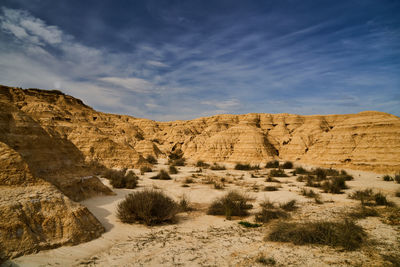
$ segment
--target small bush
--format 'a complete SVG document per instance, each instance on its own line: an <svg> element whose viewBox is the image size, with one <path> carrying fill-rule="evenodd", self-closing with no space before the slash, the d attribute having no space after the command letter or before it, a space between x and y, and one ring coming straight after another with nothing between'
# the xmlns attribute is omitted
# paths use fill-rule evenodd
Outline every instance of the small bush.
<svg viewBox="0 0 400 267"><path fill-rule="evenodd" d="M245 164L237 163L235 166L235 170L258 170L260 169L259 165L253 165L253 166L249 164Z"/></svg>
<svg viewBox="0 0 400 267"><path fill-rule="evenodd" d="M400 184L400 174L396 174L394 177L394 181L395 181Z"/></svg>
<svg viewBox="0 0 400 267"><path fill-rule="evenodd" d="M186 212L191 211L194 209L191 207L189 199L185 196L187 195L182 195L182 196L179 202L179 207L180 211Z"/></svg>
<svg viewBox="0 0 400 267"><path fill-rule="evenodd" d="M367 217L374 217L379 216L379 215L376 209L372 208L364 207L366 206L361 205L358 210L351 212L348 214L351 218L358 219L363 219Z"/></svg>
<svg viewBox="0 0 400 267"><path fill-rule="evenodd" d="M138 183L138 177L134 174L133 170L126 173L126 169L122 169L124 170L107 170L104 174L104 176L110 180L110 184L115 188L125 188L132 189L136 187Z"/></svg>
<svg viewBox="0 0 400 267"><path fill-rule="evenodd" d="M192 178L188 177L185 179L185 183L190 184L188 183L193 183L194 181Z"/></svg>
<svg viewBox="0 0 400 267"><path fill-rule="evenodd" d="M223 182L219 182L215 181L213 182L214 188L214 189L218 189L219 190L224 189L224 185Z"/></svg>
<svg viewBox="0 0 400 267"><path fill-rule="evenodd" d="M306 186L313 187L321 187L321 183L319 182L315 182L316 179L315 176L311 175L307 175L307 177L305 177L306 181Z"/></svg>
<svg viewBox="0 0 400 267"><path fill-rule="evenodd" d="M383 177L383 181L393 181L393 178L389 175L384 175Z"/></svg>
<svg viewBox="0 0 400 267"><path fill-rule="evenodd" d="M178 173L178 169L174 166L169 166L169 173L172 174L177 174Z"/></svg>
<svg viewBox="0 0 400 267"><path fill-rule="evenodd" d="M327 176L327 172L326 170L321 168L316 168L318 169L315 169L313 173L315 174L317 182L318 181L326 180Z"/></svg>
<svg viewBox="0 0 400 267"><path fill-rule="evenodd" d="M197 160L196 167L205 168L209 168L210 166L210 165L201 160L199 160L198 162Z"/></svg>
<svg viewBox="0 0 400 267"><path fill-rule="evenodd" d="M261 225L263 224L252 223L245 221L240 221L239 224L247 228L255 228L263 226Z"/></svg>
<svg viewBox="0 0 400 267"><path fill-rule="evenodd" d="M172 166L185 166L185 160L184 158L180 158L178 159L174 159L172 160L171 158L168 162L168 164Z"/></svg>
<svg viewBox="0 0 400 267"><path fill-rule="evenodd" d="M317 244L328 245L334 247L342 247L346 250L354 250L360 247L366 238L366 234L362 227L357 225L352 221L345 220L336 222L324 221L312 222L296 223L280 222L275 225L267 238L272 241L287 242L291 242L296 245L313 244Z"/></svg>
<svg viewBox="0 0 400 267"><path fill-rule="evenodd" d="M279 166L279 161L275 160L274 161L270 161L266 163L266 168L278 168Z"/></svg>
<svg viewBox="0 0 400 267"><path fill-rule="evenodd" d="M211 170L215 170L217 171L222 170L226 170L226 167L224 165L220 165L216 163L214 163L210 168Z"/></svg>
<svg viewBox="0 0 400 267"><path fill-rule="evenodd" d="M269 176L270 177L267 177L265 181L267 182L271 182L280 183L280 181L274 178Z"/></svg>
<svg viewBox="0 0 400 267"><path fill-rule="evenodd" d="M342 189L347 189L347 187L345 181L346 180L341 177L334 177L329 180L330 181L325 181L322 185L323 190L327 193L338 194L342 193Z"/></svg>
<svg viewBox="0 0 400 267"><path fill-rule="evenodd" d="M272 203L272 207L267 205L263 206L261 211L255 215L255 220L258 222L267 223L272 220L274 219L287 218L289 217L289 214L285 211L281 209L277 208L274 207Z"/></svg>
<svg viewBox="0 0 400 267"><path fill-rule="evenodd" d="M289 201L285 203L280 204L279 207L284 210L287 211L293 211L299 208L298 207L297 205L296 207L296 200L292 200L290 201Z"/></svg>
<svg viewBox="0 0 400 267"><path fill-rule="evenodd" d="M321 195L317 193L315 193L312 189L308 190L305 188L303 188L301 192L303 196L310 198L314 198L316 204L321 204L323 203L321 199Z"/></svg>
<svg viewBox="0 0 400 267"><path fill-rule="evenodd" d="M140 168L140 172L142 175L147 172L152 172L152 169L151 168L147 166L144 166Z"/></svg>
<svg viewBox="0 0 400 267"><path fill-rule="evenodd" d="M293 167L293 163L289 161L287 161L283 163L282 166L283 169L292 169Z"/></svg>
<svg viewBox="0 0 400 267"><path fill-rule="evenodd" d="M385 195L379 192L374 195L374 198L376 205L383 205L388 206L389 204L389 203Z"/></svg>
<svg viewBox="0 0 400 267"><path fill-rule="evenodd" d="M265 186L263 190L264 191L278 191L278 187L276 186Z"/></svg>
<svg viewBox="0 0 400 267"><path fill-rule="evenodd" d="M359 190L349 194L349 198L353 199L360 200L361 204L364 205L380 205L389 206L393 205L392 203L388 201L385 195L380 192L376 193L373 193L372 189L367 189L363 190Z"/></svg>
<svg viewBox="0 0 400 267"><path fill-rule="evenodd" d="M283 171L285 170L279 169L274 169L270 171L269 175L273 177L288 177L288 175Z"/></svg>
<svg viewBox="0 0 400 267"><path fill-rule="evenodd" d="M171 180L171 178L167 172L168 171L163 170L159 170L161 171L156 175L150 178L151 179L167 180Z"/></svg>
<svg viewBox="0 0 400 267"><path fill-rule="evenodd" d="M126 196L125 199L118 204L117 212L117 216L123 223L132 223L137 222L149 225L159 224L165 222L172 222L179 210L178 204L173 200L160 191L148 190L135 192Z"/></svg>
<svg viewBox="0 0 400 267"><path fill-rule="evenodd" d="M150 155L149 154L146 158L146 159L150 164L154 164L153 165L158 163L156 158L154 156Z"/></svg>
<svg viewBox="0 0 400 267"><path fill-rule="evenodd" d="M256 259L256 263L257 262L264 265L274 265L276 264L276 260L275 259L271 257L267 258L264 256L260 256Z"/></svg>
<svg viewBox="0 0 400 267"><path fill-rule="evenodd" d="M212 215L225 215L228 220L233 216L244 216L248 215L248 210L252 208L252 204L248 204L249 197L243 194L236 191L230 191L225 195L213 201L208 209L207 214Z"/></svg>
<svg viewBox="0 0 400 267"><path fill-rule="evenodd" d="M298 174L308 174L308 171L302 167L298 167L295 169L295 173Z"/></svg>
<svg viewBox="0 0 400 267"><path fill-rule="evenodd" d="M183 152L179 149L175 150L177 151L171 152L168 156L169 160L175 160L182 159L183 157Z"/></svg>
<svg viewBox="0 0 400 267"><path fill-rule="evenodd" d="M395 193L396 198L397 197L400 197L400 189L398 189Z"/></svg>
<svg viewBox="0 0 400 267"><path fill-rule="evenodd" d="M136 187L138 183L138 178L134 172L133 171L129 171L125 176L125 188L131 189L136 188Z"/></svg>

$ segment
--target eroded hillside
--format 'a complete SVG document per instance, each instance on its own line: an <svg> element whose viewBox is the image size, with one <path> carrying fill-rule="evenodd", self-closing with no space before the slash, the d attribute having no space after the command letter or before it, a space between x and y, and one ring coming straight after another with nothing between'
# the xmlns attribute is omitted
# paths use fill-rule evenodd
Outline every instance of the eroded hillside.
<svg viewBox="0 0 400 267"><path fill-rule="evenodd" d="M57 91L29 90L1 87L2 102L15 109L12 123L20 121L31 124L25 128L36 129L35 123L48 134L61 140L69 141L70 146L64 145L62 151L84 164L96 162L107 167L132 167L143 162L142 156L152 155L157 157L178 149L182 150L186 159L222 162L244 162L261 163L273 159L292 160L316 165L335 166L384 172L400 170L400 119L393 115L372 111L346 115L306 116L287 114L266 114L220 115L187 121L159 122L127 116L101 113L85 105L82 101ZM55 159L64 157L58 153L51 156ZM72 164L71 161L60 161L64 164ZM45 162L46 168L50 168L49 163ZM40 166L41 158L35 164ZM2 110L2 116L6 116Z"/></svg>

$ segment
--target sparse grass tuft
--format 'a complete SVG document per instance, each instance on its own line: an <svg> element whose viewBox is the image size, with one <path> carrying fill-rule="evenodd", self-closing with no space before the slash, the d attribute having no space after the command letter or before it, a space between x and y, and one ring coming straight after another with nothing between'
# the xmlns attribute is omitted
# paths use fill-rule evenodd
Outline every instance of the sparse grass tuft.
<svg viewBox="0 0 400 267"><path fill-rule="evenodd" d="M115 170L109 169L102 175L105 177L110 180L110 184L115 188L125 188L132 189L136 187L138 183L138 178L133 171L126 172L126 169L119 170Z"/></svg>
<svg viewBox="0 0 400 267"><path fill-rule="evenodd" d="M297 223L280 222L275 224L271 232L266 239L272 241L287 242L291 242L297 245L312 244L317 244L328 245L334 247L342 247L346 250L354 250L360 247L366 239L366 234L362 227L357 225L352 221L348 220L338 221L339 222L324 221Z"/></svg>
<svg viewBox="0 0 400 267"><path fill-rule="evenodd" d="M224 165L220 165L216 163L212 164L214 165L211 165L210 169L213 170L219 171L220 170L226 170L226 167Z"/></svg>
<svg viewBox="0 0 400 267"><path fill-rule="evenodd" d="M285 211L279 208L274 207L272 203L272 206L265 205L263 206L261 211L255 215L255 220L258 222L267 223L272 220L274 219L287 218L289 217L289 214Z"/></svg>
<svg viewBox="0 0 400 267"><path fill-rule="evenodd" d="M178 169L174 166L169 166L169 173L172 174L177 174L179 172Z"/></svg>
<svg viewBox="0 0 400 267"><path fill-rule="evenodd" d="M295 173L298 174L308 174L308 171L302 167L298 167L295 169Z"/></svg>
<svg viewBox="0 0 400 267"><path fill-rule="evenodd" d="M382 179L384 180L382 181L393 181L393 178L389 175L384 175Z"/></svg>
<svg viewBox="0 0 400 267"><path fill-rule="evenodd" d="M262 256L257 257L256 262L264 265L272 265L272 266L276 264L276 260L275 259L271 257L267 258L265 256L261 255Z"/></svg>
<svg viewBox="0 0 400 267"><path fill-rule="evenodd" d="M158 163L156 158L154 156L150 155L149 154L146 158L146 159L150 164L154 164L153 165Z"/></svg>
<svg viewBox="0 0 400 267"><path fill-rule="evenodd" d="M396 198L397 197L400 197L400 189L398 189L395 193Z"/></svg>
<svg viewBox="0 0 400 267"><path fill-rule="evenodd" d="M267 168L278 168L279 166L279 161L275 160L273 161L271 161L267 162L266 167Z"/></svg>
<svg viewBox="0 0 400 267"><path fill-rule="evenodd" d="M198 162L197 160L196 167L205 168L209 168L210 166L210 165L201 160L199 160Z"/></svg>
<svg viewBox="0 0 400 267"><path fill-rule="evenodd" d="M170 159L168 162L169 165L174 166L185 166L185 160L184 158L181 158L177 159Z"/></svg>
<svg viewBox="0 0 400 267"><path fill-rule="evenodd" d="M194 210L193 209L190 204L190 202L186 195L182 195L182 196L179 202L179 207L180 211L186 212L190 211Z"/></svg>
<svg viewBox="0 0 400 267"><path fill-rule="evenodd" d="M160 191L150 190L146 190L142 191L137 191L126 196L125 199L118 204L117 212L117 216L123 223L132 223L136 222L143 223L147 225L152 225L167 222L172 222L179 210L178 204L173 200Z"/></svg>
<svg viewBox="0 0 400 267"><path fill-rule="evenodd" d="M259 165L255 165L245 164L237 163L235 166L235 170L260 170L260 169Z"/></svg>
<svg viewBox="0 0 400 267"><path fill-rule="evenodd" d="M310 189L310 190L305 189L307 188L303 188L301 192L303 196L310 198L313 198L314 199L316 204L321 204L323 203L321 199L321 195L317 193Z"/></svg>
<svg viewBox="0 0 400 267"><path fill-rule="evenodd" d="M245 221L240 221L239 224L247 228L255 228L263 226L261 225L263 224L252 223Z"/></svg>
<svg viewBox="0 0 400 267"><path fill-rule="evenodd" d="M348 187L346 186L345 179L342 177L334 177L329 180L324 182L322 185L324 192L328 193L337 194L341 194L343 189L347 189Z"/></svg>
<svg viewBox="0 0 400 267"><path fill-rule="evenodd" d="M288 175L283 171L285 170L279 169L274 169L270 171L269 175L272 177L288 177Z"/></svg>
<svg viewBox="0 0 400 267"><path fill-rule="evenodd" d="M237 191L231 191L223 196L213 201L208 209L207 214L212 215L225 215L227 219L231 219L231 216L244 216L248 215L248 210L252 208L252 204L248 204L249 198L248 196L244 194Z"/></svg>
<svg viewBox="0 0 400 267"><path fill-rule="evenodd" d="M282 166L283 169L292 169L293 167L293 163L289 161L287 161L283 163Z"/></svg>
<svg viewBox="0 0 400 267"><path fill-rule="evenodd" d="M265 186L263 189L263 191L278 191L279 190L277 186Z"/></svg>
<svg viewBox="0 0 400 267"><path fill-rule="evenodd" d="M274 178L269 176L270 177L267 177L265 181L267 182L271 182L280 183L280 181Z"/></svg>
<svg viewBox="0 0 400 267"><path fill-rule="evenodd" d="M398 175L397 173L394 177L394 181L395 181L400 184L400 172Z"/></svg>
<svg viewBox="0 0 400 267"><path fill-rule="evenodd" d="M376 193L373 192L372 189L367 189L363 190L359 190L349 194L349 198L353 199L360 200L361 204L364 205L379 205L390 206L395 205L391 202L389 202L384 194L380 192Z"/></svg>
<svg viewBox="0 0 400 267"><path fill-rule="evenodd" d="M363 219L367 217L375 217L379 216L379 215L376 209L367 207L362 205L358 208L358 209L352 212L348 213L349 216L354 219Z"/></svg>
<svg viewBox="0 0 400 267"><path fill-rule="evenodd" d="M298 207L297 205L296 207L296 200L291 200L285 203L282 203L278 206L282 209L286 211L293 211L299 208Z"/></svg>
<svg viewBox="0 0 400 267"><path fill-rule="evenodd" d="M171 180L171 178L169 174L168 175L167 171L163 170L160 170L158 174L150 178L151 179L167 180Z"/></svg>

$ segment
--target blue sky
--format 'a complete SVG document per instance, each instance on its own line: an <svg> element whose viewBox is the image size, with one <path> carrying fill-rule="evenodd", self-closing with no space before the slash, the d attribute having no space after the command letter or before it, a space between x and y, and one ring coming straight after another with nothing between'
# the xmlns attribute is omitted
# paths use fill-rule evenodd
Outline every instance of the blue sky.
<svg viewBox="0 0 400 267"><path fill-rule="evenodd" d="M325 114L356 113L365 110L376 110L400 115L400 0L345 0L341 1L323 0L316 1L306 0L223 1L213 0L185 1L128 1L104 0L100 1L2 0L0 4L0 84L30 88L58 89L79 98L97 110L159 120L189 119L223 113L241 114L253 112L266 113Z"/></svg>

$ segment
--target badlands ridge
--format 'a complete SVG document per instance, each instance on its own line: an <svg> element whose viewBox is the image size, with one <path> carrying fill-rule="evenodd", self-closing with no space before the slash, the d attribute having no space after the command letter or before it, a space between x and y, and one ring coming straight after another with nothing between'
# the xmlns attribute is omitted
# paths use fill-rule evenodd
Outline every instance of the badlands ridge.
<svg viewBox="0 0 400 267"><path fill-rule="evenodd" d="M144 159L149 155L165 159L170 152L182 151L185 158L190 162L201 160L208 162L242 163L263 164L272 160L289 160L299 164L309 164L330 167L373 171L379 173L393 173L400 170L400 118L387 113L368 111L356 114L303 116L290 114L266 114L220 115L186 121L160 122L123 115L108 114L96 111L78 99L55 90L24 89L0 86L0 261L21 255L66 244L76 244L98 238L104 231L103 225L84 206L76 202L98 195L113 195L112 191L95 176L107 168L136 168L150 164Z"/></svg>

